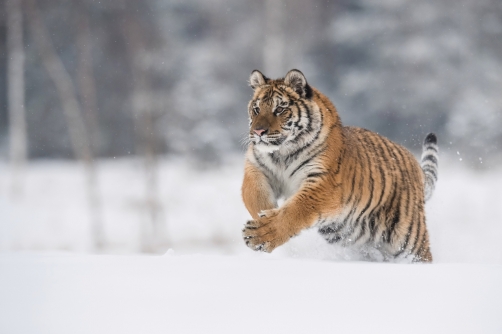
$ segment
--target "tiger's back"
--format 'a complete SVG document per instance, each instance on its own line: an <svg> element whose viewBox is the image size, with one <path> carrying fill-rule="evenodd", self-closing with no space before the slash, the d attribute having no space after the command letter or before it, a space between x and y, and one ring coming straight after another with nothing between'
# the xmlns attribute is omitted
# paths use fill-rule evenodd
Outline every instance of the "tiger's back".
<svg viewBox="0 0 502 334"><path fill-rule="evenodd" d="M427 138L422 159L422 167L408 150L373 132L359 128L342 126L336 109L329 99L307 83L302 73L292 69L284 79L270 80L255 70L251 77L251 84L256 91L249 105L250 125L250 143L247 154L242 194L245 205L254 219L248 222L243 231L246 244L253 249L271 251L305 229L315 225L328 242L361 249L372 248L378 250L385 259L410 258L414 261L428 262L432 260L425 221L424 204L424 193L430 196L437 178L437 148L435 136L431 134ZM285 198L285 204L277 209L277 198Z"/></svg>

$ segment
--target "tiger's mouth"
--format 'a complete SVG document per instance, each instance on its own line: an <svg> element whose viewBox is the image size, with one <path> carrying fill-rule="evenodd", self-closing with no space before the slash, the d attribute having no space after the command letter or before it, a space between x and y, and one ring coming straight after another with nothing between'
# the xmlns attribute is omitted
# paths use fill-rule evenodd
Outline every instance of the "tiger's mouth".
<svg viewBox="0 0 502 334"><path fill-rule="evenodd" d="M278 146L280 145L286 140L287 136L282 135L268 136L267 135L261 136L253 135L252 137L252 141L253 141L255 145L261 144L264 145L274 145Z"/></svg>

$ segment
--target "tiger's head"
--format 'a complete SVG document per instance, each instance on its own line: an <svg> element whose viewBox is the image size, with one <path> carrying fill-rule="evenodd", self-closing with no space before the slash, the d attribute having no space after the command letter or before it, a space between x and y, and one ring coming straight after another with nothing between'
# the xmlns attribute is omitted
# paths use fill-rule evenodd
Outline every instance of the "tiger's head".
<svg viewBox="0 0 502 334"><path fill-rule="evenodd" d="M299 70L293 69L287 73L284 78L273 80L266 77L258 69L252 72L250 78L250 85L254 90L254 95L248 105L250 127L249 132L249 139L258 150L270 153L284 147L298 142L302 135L312 133L316 124L314 117L311 112L316 106L312 100L313 90L307 83L305 76Z"/></svg>

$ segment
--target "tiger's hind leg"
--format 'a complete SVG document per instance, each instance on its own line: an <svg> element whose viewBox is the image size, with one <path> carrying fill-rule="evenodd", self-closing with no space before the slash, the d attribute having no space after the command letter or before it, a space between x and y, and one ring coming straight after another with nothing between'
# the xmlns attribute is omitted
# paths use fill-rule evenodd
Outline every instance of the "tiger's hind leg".
<svg viewBox="0 0 502 334"><path fill-rule="evenodd" d="M421 262L432 262L432 255L430 250L429 237L425 222L425 217L423 211L418 210L409 216L411 220L404 219L391 225L394 229L388 231L388 236L387 240L389 247L389 252L392 256L397 263L401 260L410 261L414 263Z"/></svg>
<svg viewBox="0 0 502 334"><path fill-rule="evenodd" d="M432 262L432 255L430 249L429 237L427 229L425 222L425 216L423 212L419 216L420 218L417 223L417 229L414 237L412 240L412 246L410 249L410 254L412 257L412 262L414 263L421 262L428 263Z"/></svg>
<svg viewBox="0 0 502 334"><path fill-rule="evenodd" d="M416 252L414 257L413 262L421 262L428 263L432 262L432 255L430 250L429 241L427 230L426 229L424 237L424 240L421 245Z"/></svg>
<svg viewBox="0 0 502 334"><path fill-rule="evenodd" d="M372 245L364 244L359 250L360 253L365 261L374 262L386 262L389 260L388 259L382 251L378 248Z"/></svg>
<svg viewBox="0 0 502 334"><path fill-rule="evenodd" d="M318 229L318 233L329 243L331 244L336 243L342 240L342 236L339 232L339 227L335 224L330 224L332 225L323 226Z"/></svg>
<svg viewBox="0 0 502 334"><path fill-rule="evenodd" d="M343 233L343 229L344 225L336 224L337 223L323 226L318 229L319 234L330 244L337 244L343 247L347 252L344 256L345 259L375 262L387 262L388 258L384 254L377 245L367 242L360 245L354 245L353 243L345 244L346 238Z"/></svg>

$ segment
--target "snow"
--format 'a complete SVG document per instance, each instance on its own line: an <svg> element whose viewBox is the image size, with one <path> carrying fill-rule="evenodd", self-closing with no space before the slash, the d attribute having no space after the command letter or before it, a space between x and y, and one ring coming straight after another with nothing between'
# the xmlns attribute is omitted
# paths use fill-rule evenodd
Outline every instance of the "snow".
<svg viewBox="0 0 502 334"><path fill-rule="evenodd" d="M4 165L0 165L0 250L67 250L81 252L92 251L92 245L89 213L86 198L83 169L77 163L65 161L42 161L30 165L25 173L24 194L22 198L11 198L9 191L9 169ZM241 245L240 231L248 216L240 198L240 186L242 179L242 157L231 159L228 167L204 170L196 169L192 163L182 160L165 160L160 163L159 174L159 197L161 202L163 222L166 227L169 247L176 249L213 249L216 244L219 251ZM145 195L145 179L142 161L138 159L115 159L98 162L99 176L108 252L128 253L139 251L141 227L147 223L144 199Z"/></svg>
<svg viewBox="0 0 502 334"><path fill-rule="evenodd" d="M249 215L243 205L240 194L243 171L243 156L228 157L221 168L203 168L198 164L186 160L162 159L159 165L159 195L167 240L160 253L172 248L179 254L190 254L197 252L216 254L248 254L249 250L241 240L241 230ZM82 167L73 162L52 160L33 163L28 166L25 176L23 197L15 199L10 196L9 166L0 164L0 251L25 250L60 250L78 252L92 252L92 245L89 214L87 205ZM498 239L502 232L502 168L480 172L463 168L457 157L450 159L441 154L439 177L435 193L426 206L427 220L435 263L481 263L502 264L502 244ZM103 203L105 230L107 245L105 253L126 254L135 253L140 250L141 227L148 223L144 202L144 173L140 159L112 159L99 161L99 186ZM273 252L283 256L335 260L354 260L354 253L328 244L313 230L306 232Z"/></svg>
<svg viewBox="0 0 502 334"><path fill-rule="evenodd" d="M271 256L175 255L155 256L79 255L49 254L0 254L0 333L289 333L333 332L352 333L502 333L502 267L498 265L460 264L411 265L381 263L341 262L310 260L278 259Z"/></svg>
<svg viewBox="0 0 502 334"><path fill-rule="evenodd" d="M164 159L159 164L159 189L167 240L159 255L134 255L139 251L141 226L145 223L144 180L141 161L133 159L118 159L98 162L99 177L103 203L107 248L98 255L91 255L92 245L82 169L76 162L42 161L30 164L26 170L23 196L15 199L9 195L9 168L0 163L0 333L258 333L262 332L297 333L334 331L352 333L419 333L502 333L502 244L498 241L502 232L502 170L473 171L464 168L458 159L442 159L436 191L426 209L435 264L429 265L413 265L363 262L348 250L327 244L314 230L306 231L270 254L252 252L241 242L241 227L249 217L240 199L240 185L242 178L242 157L228 158L221 168L206 169L184 160Z"/></svg>

